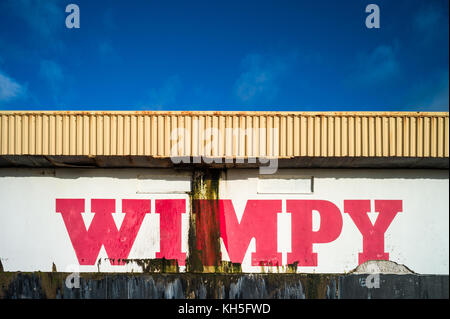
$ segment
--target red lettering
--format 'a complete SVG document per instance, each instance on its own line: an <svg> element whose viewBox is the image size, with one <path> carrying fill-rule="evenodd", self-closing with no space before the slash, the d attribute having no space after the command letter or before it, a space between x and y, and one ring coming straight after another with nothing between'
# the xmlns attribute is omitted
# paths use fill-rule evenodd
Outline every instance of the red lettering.
<svg viewBox="0 0 450 319"><path fill-rule="evenodd" d="M126 214L119 231L111 214L115 212L115 199L91 199L91 211L95 213L88 231L86 228L81 214L85 209L85 203L84 199L56 199L56 212L61 214L68 232L80 265L94 265L102 245L103 245L112 265L122 265L128 256L146 213L150 213L150 200L138 200L136 199L122 200L122 210Z"/></svg>
<svg viewBox="0 0 450 319"><path fill-rule="evenodd" d="M240 224L238 220L231 200L219 200L220 232L229 256L232 263L242 263L251 240L254 236L256 243L256 252L252 253L252 266L269 265L275 266L281 264L281 253L277 253L277 213L281 212L281 200L248 200Z"/></svg>
<svg viewBox="0 0 450 319"><path fill-rule="evenodd" d="M321 200L287 200L287 211L291 213L292 229L292 253L288 253L287 258L288 265L298 262L298 266L317 266L317 253L313 253L313 243L324 243L331 242L338 238L341 232L343 223L341 214L339 208L329 201ZM318 211L320 215L320 229L317 231L313 231L313 211Z"/></svg>
<svg viewBox="0 0 450 319"><path fill-rule="evenodd" d="M155 207L156 213L160 214L160 252L156 252L156 258L174 259L178 259L178 264L184 266L185 264L186 254L181 251L181 214L185 213L186 204L184 199L168 199L164 200L155 200Z"/></svg>
<svg viewBox="0 0 450 319"><path fill-rule="evenodd" d="M344 200L344 212L349 214L356 226L359 230L363 237L363 252L359 254L359 265L370 260L389 260L389 254L384 251L384 235L397 213L402 212L402 200L375 200L375 211L379 213L374 226L371 222L367 213L371 211L370 200Z"/></svg>
<svg viewBox="0 0 450 319"><path fill-rule="evenodd" d="M277 214L281 212L281 200L248 200L240 222L239 222L231 200L194 200L195 210L196 246L204 266L218 265L222 257L217 245L220 234L232 263L242 263L252 238L256 240L256 251L251 254L251 266L276 266L281 264L281 253L277 253ZM85 199L56 199L56 212L61 214L80 265L94 265L103 245L112 265L123 265L127 259L146 214L150 213L150 200L126 199L122 200L122 210L125 214L121 227L117 229L112 213L115 213L115 199L91 199L91 211L95 214L87 230L82 215L85 210ZM331 202L324 200L286 200L287 212L291 213L292 252L287 254L287 264L297 263L298 266L318 266L317 253L313 253L313 244L332 242L338 238L342 230L343 220L339 208ZM385 250L385 233L397 214L402 211L402 200L375 200L375 211L380 213L373 225L367 213L371 211L371 200L344 200L344 212L348 213L362 235L363 241L363 249L359 256L359 264L372 260L389 260L389 255ZM186 199L164 199L155 201L156 213L160 214L160 251L156 253L156 258L176 259L179 265L185 266L186 253L181 251L182 241L182 231L181 226L182 214L186 213ZM320 213L320 228L313 232L313 211Z"/></svg>

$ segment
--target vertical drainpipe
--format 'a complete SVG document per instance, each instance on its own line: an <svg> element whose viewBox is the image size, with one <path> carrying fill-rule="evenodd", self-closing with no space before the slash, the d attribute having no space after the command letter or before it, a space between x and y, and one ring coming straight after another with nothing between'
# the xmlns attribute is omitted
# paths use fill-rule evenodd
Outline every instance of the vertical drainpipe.
<svg viewBox="0 0 450 319"><path fill-rule="evenodd" d="M191 206L191 211L189 229L189 256L186 264L188 272L215 272L221 261L220 242L219 202L219 182L221 174L221 170L216 169L200 168L193 171L191 182L191 192L190 196Z"/></svg>

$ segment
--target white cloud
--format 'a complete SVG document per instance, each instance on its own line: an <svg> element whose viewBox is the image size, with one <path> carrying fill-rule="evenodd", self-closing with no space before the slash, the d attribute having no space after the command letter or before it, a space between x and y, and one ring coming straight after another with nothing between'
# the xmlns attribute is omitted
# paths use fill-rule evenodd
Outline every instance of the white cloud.
<svg viewBox="0 0 450 319"><path fill-rule="evenodd" d="M357 84L370 85L382 84L398 75L400 70L395 47L387 45L380 45L374 49L371 53L366 53L360 56L357 61L356 70L355 74L353 74L352 81Z"/></svg>
<svg viewBox="0 0 450 319"><path fill-rule="evenodd" d="M61 89L61 85L64 79L64 74L62 69L59 64L51 60L42 60L40 63L40 74L43 78L49 85L51 91L53 95L53 100L58 103Z"/></svg>
<svg viewBox="0 0 450 319"><path fill-rule="evenodd" d="M157 107L166 106L174 106L177 99L177 96L182 86L180 78L178 75L173 75L166 80L160 88L155 89L155 88L150 91L149 98L149 102L144 105L145 106Z"/></svg>
<svg viewBox="0 0 450 319"><path fill-rule="evenodd" d="M448 71L446 71L441 73L438 77L432 79L426 83L423 91L424 97L422 101L420 102L422 107L436 109L449 108L449 75Z"/></svg>
<svg viewBox="0 0 450 319"><path fill-rule="evenodd" d="M442 13L444 10L443 8L439 8L436 4L429 4L429 5L420 9L414 17L413 22L413 28L418 32L417 39L418 42L423 45L430 45L430 43L438 38L443 32L446 27L448 33L448 19L446 22Z"/></svg>
<svg viewBox="0 0 450 319"><path fill-rule="evenodd" d="M61 67L55 62L51 60L42 60L40 65L40 69L41 75L43 75L48 81L55 82L60 82L63 78L63 73Z"/></svg>
<svg viewBox="0 0 450 319"><path fill-rule="evenodd" d="M105 27L109 30L117 30L118 28L118 26L116 24L116 17L111 8L107 8L104 10L103 19L103 23Z"/></svg>
<svg viewBox="0 0 450 319"><path fill-rule="evenodd" d="M442 16L440 10L434 6L430 6L421 10L415 15L414 20L414 26L421 31L435 31L431 29L435 29L439 24L440 20Z"/></svg>
<svg viewBox="0 0 450 319"><path fill-rule="evenodd" d="M55 33L62 31L65 27L64 20L64 3L52 0L15 0L6 2L10 7L12 13L22 20L37 34L45 38L50 38L54 37Z"/></svg>
<svg viewBox="0 0 450 319"><path fill-rule="evenodd" d="M98 46L98 50L100 58L103 60L111 61L112 60L119 60L120 58L110 41L106 40L99 42Z"/></svg>
<svg viewBox="0 0 450 319"><path fill-rule="evenodd" d="M446 71L438 71L426 78L417 80L415 85L411 88L407 97L407 101L406 105L410 105L416 107L420 107L421 109L434 111L439 110L441 111L446 109L448 112L449 104L449 73L447 69Z"/></svg>
<svg viewBox="0 0 450 319"><path fill-rule="evenodd" d="M442 88L434 94L430 104L430 107L435 108L447 108L447 112L448 111L449 105L449 85L448 80L447 78L447 83L445 87Z"/></svg>
<svg viewBox="0 0 450 319"><path fill-rule="evenodd" d="M114 55L114 50L110 42L106 41L103 41L99 43L98 48L101 55L106 56L111 56L113 53Z"/></svg>
<svg viewBox="0 0 450 319"><path fill-rule="evenodd" d="M237 98L242 102L259 103L272 101L277 96L279 89L279 80L286 72L288 63L286 59L263 56L259 54L249 54L242 60L243 71L235 83L234 92Z"/></svg>
<svg viewBox="0 0 450 319"><path fill-rule="evenodd" d="M25 91L24 87L17 82L12 78L8 76L0 71L0 103L8 102L17 98L23 95L24 95Z"/></svg>

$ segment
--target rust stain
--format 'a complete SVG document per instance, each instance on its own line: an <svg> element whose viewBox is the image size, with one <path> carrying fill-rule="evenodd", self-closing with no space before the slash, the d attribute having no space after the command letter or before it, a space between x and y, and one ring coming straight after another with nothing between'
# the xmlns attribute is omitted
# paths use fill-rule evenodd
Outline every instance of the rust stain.
<svg viewBox="0 0 450 319"><path fill-rule="evenodd" d="M218 201L211 199L198 200L194 200L193 207L197 214L196 223L196 236L197 240L196 245L197 250L201 253L201 261L204 267L213 267L208 269L208 272L213 271L219 264L221 257L219 242L220 234L220 228L218 212Z"/></svg>
<svg viewBox="0 0 450 319"><path fill-rule="evenodd" d="M191 213L189 235L189 256L187 262L187 271L196 272L215 272L221 265L220 238L220 228L218 207L220 170L204 169L193 172L191 190Z"/></svg>

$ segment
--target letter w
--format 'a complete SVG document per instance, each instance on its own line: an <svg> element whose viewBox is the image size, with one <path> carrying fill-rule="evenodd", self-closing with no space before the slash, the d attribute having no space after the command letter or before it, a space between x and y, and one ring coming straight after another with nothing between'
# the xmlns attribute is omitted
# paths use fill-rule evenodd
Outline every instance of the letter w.
<svg viewBox="0 0 450 319"><path fill-rule="evenodd" d="M85 199L56 199L56 212L61 214L73 246L80 265L94 265L96 261L102 245L103 245L112 265L123 265L125 260L128 256L146 213L150 213L150 200L122 200L122 210L126 214L119 230L118 231L112 215L115 211L115 199L91 199L91 211L95 213L88 230L86 228L81 214L85 209Z"/></svg>

